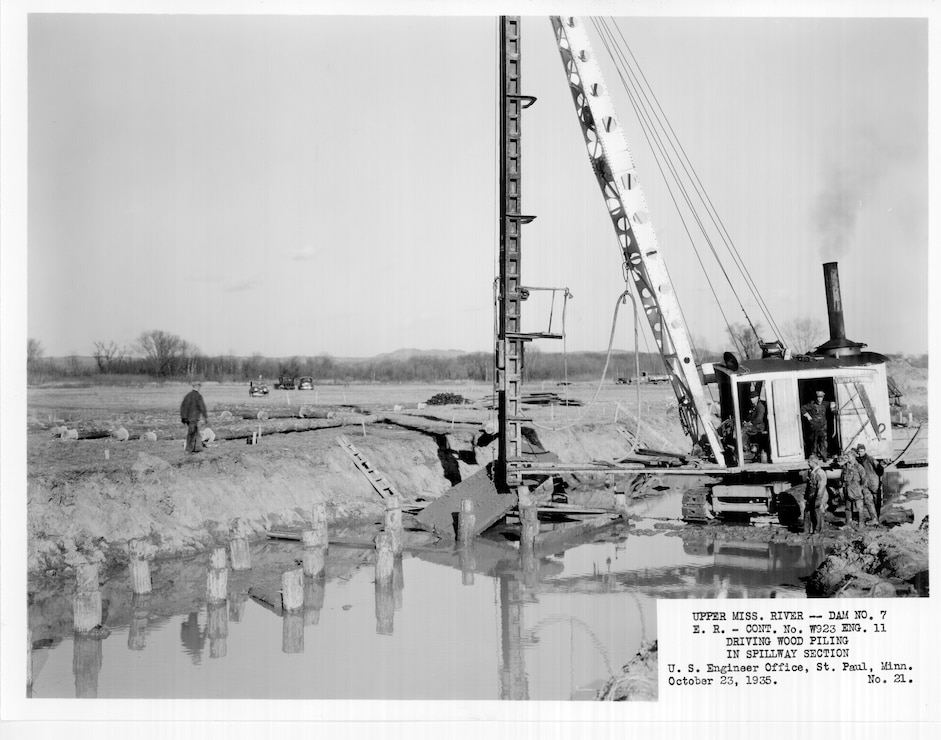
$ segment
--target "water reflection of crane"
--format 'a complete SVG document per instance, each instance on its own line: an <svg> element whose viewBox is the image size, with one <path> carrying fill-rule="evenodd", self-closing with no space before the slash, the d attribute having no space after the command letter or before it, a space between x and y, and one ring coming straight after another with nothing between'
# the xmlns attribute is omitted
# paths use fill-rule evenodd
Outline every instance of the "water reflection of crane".
<svg viewBox="0 0 941 740"><path fill-rule="evenodd" d="M704 541L684 541L684 553L712 558L712 564L697 567L696 584L705 584L720 581L729 585L728 595L748 597L748 589L775 583L798 586L801 577L809 575L826 556L826 549L823 545L801 544L791 544L778 542L728 541L714 540Z"/></svg>
<svg viewBox="0 0 941 740"><path fill-rule="evenodd" d="M506 700L529 700L529 688L525 662L525 647L538 643L538 632L544 627L564 623L580 628L586 634L604 663L608 678L614 675L607 649L594 632L583 620L567 615L554 615L544 618L528 628L524 626L524 612L526 603L538 603L538 594L555 591L551 583L542 580L542 576L561 573L562 567L559 562L546 556L540 557L531 548L521 547L517 568L502 571L495 579L500 632L499 675L500 698ZM608 558L608 573L596 573L585 578L603 586L612 582ZM643 639L646 639L646 627L639 599L635 591L633 595L637 605ZM582 592L580 587L561 589L568 593ZM592 588L583 592L596 593L597 589Z"/></svg>

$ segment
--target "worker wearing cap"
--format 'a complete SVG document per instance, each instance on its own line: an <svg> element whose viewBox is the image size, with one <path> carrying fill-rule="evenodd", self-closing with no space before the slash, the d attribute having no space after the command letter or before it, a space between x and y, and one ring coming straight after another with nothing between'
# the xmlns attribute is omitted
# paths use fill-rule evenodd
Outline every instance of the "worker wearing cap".
<svg viewBox="0 0 941 740"><path fill-rule="evenodd" d="M811 455L808 461L810 465L804 496L805 500L804 519L804 533L815 534L823 532L826 527L825 517L828 504L827 476L822 467L822 460L815 455Z"/></svg>
<svg viewBox="0 0 941 740"><path fill-rule="evenodd" d="M845 513L845 524L848 528L854 526L853 518L856 513L861 526L863 524L864 518L861 507L863 498L862 489L864 473L852 454L844 454L839 457L839 462L842 468L841 479L843 490Z"/></svg>
<svg viewBox="0 0 941 740"><path fill-rule="evenodd" d="M865 445L859 444L855 449L856 460L863 472L862 480L863 502L864 509L874 524L879 525L879 511L881 507L881 477L884 471L883 466L867 454Z"/></svg>
<svg viewBox="0 0 941 740"><path fill-rule="evenodd" d="M758 391L753 391L750 396L751 406L745 422L742 428L745 444L744 449L745 454L750 451L755 452L755 457L759 458L760 451L758 447L760 444L760 439L766 432L766 406L764 402L760 400L760 395ZM756 449L752 450L753 444L754 444ZM754 442L757 438L758 442Z"/></svg>
<svg viewBox="0 0 941 740"><path fill-rule="evenodd" d="M185 451L189 453L197 453L202 451L203 443L199 434L198 423L201 417L208 423L208 415L206 406L199 390L202 384L198 381L193 381L191 390L184 398L180 410L181 422L187 426L187 434Z"/></svg>
<svg viewBox="0 0 941 740"><path fill-rule="evenodd" d="M815 454L822 460L828 459L828 443L827 436L828 422L827 415L831 405L826 402L826 395L824 391L818 390L815 395L815 400L804 404L800 409L801 416L808 422L809 430L810 454Z"/></svg>

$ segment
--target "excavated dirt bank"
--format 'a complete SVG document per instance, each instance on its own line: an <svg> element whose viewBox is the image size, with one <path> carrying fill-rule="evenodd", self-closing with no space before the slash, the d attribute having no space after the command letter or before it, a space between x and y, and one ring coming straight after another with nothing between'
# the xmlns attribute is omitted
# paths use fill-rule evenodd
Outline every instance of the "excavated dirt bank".
<svg viewBox="0 0 941 740"><path fill-rule="evenodd" d="M30 454L49 459L59 455L63 446L74 445L67 453L95 459L95 464L82 469L60 458L58 469L45 466L28 478L29 571L58 570L81 559L108 562L122 557L127 540L143 537L156 546L159 555L186 555L226 541L229 529L238 518L258 537L271 526L294 526L309 522L312 504L324 501L333 526L377 519L384 509L381 499L336 440L343 432L380 472L407 497L437 497L452 485L450 478L466 477L478 469L472 446L473 432L418 433L387 424L372 423L365 436L354 436L355 428L331 428L299 434L265 436L259 445L219 441L198 455L186 455L174 441L115 445L107 440L70 443L57 440L30 440Z"/></svg>

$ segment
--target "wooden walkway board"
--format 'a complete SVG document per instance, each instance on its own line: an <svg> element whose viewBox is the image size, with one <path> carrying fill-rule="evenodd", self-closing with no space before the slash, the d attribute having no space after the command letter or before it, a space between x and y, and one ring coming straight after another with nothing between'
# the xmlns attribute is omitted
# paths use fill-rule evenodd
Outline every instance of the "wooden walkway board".
<svg viewBox="0 0 941 740"><path fill-rule="evenodd" d="M620 516L616 514L606 514L594 518L543 533L537 535L534 542L536 549L545 550L564 546L569 540L583 536L594 531L610 525L619 520Z"/></svg>
<svg viewBox="0 0 941 740"><path fill-rule="evenodd" d="M346 437L341 435L337 438L337 442L351 458L356 466L363 474L378 493L384 499L394 496L398 496L398 492L368 461Z"/></svg>

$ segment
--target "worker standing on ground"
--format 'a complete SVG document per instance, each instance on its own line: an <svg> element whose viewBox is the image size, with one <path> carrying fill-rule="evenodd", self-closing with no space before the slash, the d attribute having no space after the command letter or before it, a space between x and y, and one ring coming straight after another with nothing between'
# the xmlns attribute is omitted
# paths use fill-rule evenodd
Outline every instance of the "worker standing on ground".
<svg viewBox="0 0 941 740"><path fill-rule="evenodd" d="M761 452L760 448L766 429L766 405L760 398L758 391L754 391L750 396L751 406L747 418L742 428L745 444L744 453L752 452L754 460L759 460Z"/></svg>
<svg viewBox="0 0 941 740"><path fill-rule="evenodd" d="M805 492L804 533L815 534L822 533L826 528L826 522L825 517L828 504L827 476L821 465L822 461L814 454L809 459L810 467Z"/></svg>
<svg viewBox="0 0 941 740"><path fill-rule="evenodd" d="M865 445L860 444L855 448L856 460L863 472L862 478L863 500L864 509L875 525L880 525L879 514L881 507L881 479L884 469L882 465L867 454Z"/></svg>
<svg viewBox="0 0 941 740"><path fill-rule="evenodd" d="M824 391L818 390L814 401L809 402L800 407L800 412L803 418L809 423L809 449L808 454L815 454L823 460L828 459L828 441L827 437L828 425L827 415L831 405L826 402Z"/></svg>
<svg viewBox="0 0 941 740"><path fill-rule="evenodd" d="M198 424L201 417L208 423L208 415L206 406L199 390L202 384L198 381L193 381L191 390L184 398L180 410L181 422L187 426L187 434L185 451L189 453L197 453L202 451L203 443L199 433Z"/></svg>
<svg viewBox="0 0 941 740"><path fill-rule="evenodd" d="M845 454L840 456L839 462L842 467L841 480L843 488L845 515L845 526L854 527L853 517L855 512L862 527L864 519L862 511L862 500L863 470L856 461L854 455Z"/></svg>

